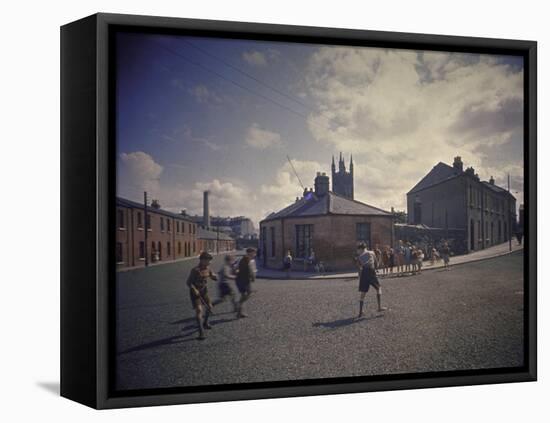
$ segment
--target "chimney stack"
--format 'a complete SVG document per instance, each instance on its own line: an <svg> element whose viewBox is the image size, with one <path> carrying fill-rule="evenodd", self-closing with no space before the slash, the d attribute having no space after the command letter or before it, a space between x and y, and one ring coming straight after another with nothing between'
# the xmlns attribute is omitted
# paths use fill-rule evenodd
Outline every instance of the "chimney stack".
<svg viewBox="0 0 550 423"><path fill-rule="evenodd" d="M458 171L461 172L463 172L463 163L460 156L456 156L454 159L453 168Z"/></svg>
<svg viewBox="0 0 550 423"><path fill-rule="evenodd" d="M209 191L204 191L203 196L203 224L205 228L209 228L210 226L210 221L209 200Z"/></svg>
<svg viewBox="0 0 550 423"><path fill-rule="evenodd" d="M315 194L317 197L321 197L329 193L329 177L323 172L324 173L317 172L317 175L314 182L315 190Z"/></svg>
<svg viewBox="0 0 550 423"><path fill-rule="evenodd" d="M495 180L494 180L493 176L491 176L489 182L492 186L493 185L495 184Z"/></svg>

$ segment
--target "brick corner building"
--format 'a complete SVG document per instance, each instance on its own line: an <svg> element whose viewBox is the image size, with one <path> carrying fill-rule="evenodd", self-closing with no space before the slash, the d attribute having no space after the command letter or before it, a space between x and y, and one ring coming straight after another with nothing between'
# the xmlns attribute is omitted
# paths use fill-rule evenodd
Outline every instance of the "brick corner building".
<svg viewBox="0 0 550 423"><path fill-rule="evenodd" d="M483 249L487 247L508 241L512 236L516 226L516 199L509 191L495 184L495 180L491 177L489 181L482 181L471 166L464 171L461 156L456 156L452 166L439 161L407 194L408 224L425 225L431 228L441 228L445 230L462 230L463 240L467 252Z"/></svg>
<svg viewBox="0 0 550 423"><path fill-rule="evenodd" d="M295 261L299 263L309 256L311 248L315 253L316 259L323 262L328 269L337 270L353 268L353 259L358 241L364 241L370 246L394 246L393 227L393 214L376 207L357 201L353 199L353 173L346 172L341 159L340 164L340 176L345 178L337 184L340 194L330 191L330 178L324 173L318 172L314 182L315 188L305 189L301 198L297 197L295 202L277 212L270 214L260 222L260 247L262 251L261 261L264 267L278 269L282 267L286 251L290 249ZM335 171L333 162L333 175Z"/></svg>

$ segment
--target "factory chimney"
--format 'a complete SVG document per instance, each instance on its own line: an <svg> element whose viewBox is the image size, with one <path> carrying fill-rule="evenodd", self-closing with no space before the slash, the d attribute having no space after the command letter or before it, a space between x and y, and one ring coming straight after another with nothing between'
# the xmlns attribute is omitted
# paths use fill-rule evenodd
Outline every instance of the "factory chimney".
<svg viewBox="0 0 550 423"><path fill-rule="evenodd" d="M209 191L204 191L203 196L203 225L206 229L210 227L210 220L209 199Z"/></svg>

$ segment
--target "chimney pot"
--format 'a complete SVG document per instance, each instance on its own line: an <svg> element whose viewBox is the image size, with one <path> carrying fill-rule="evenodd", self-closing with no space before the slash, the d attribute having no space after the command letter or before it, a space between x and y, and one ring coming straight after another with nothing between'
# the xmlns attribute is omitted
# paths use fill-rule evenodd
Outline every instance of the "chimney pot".
<svg viewBox="0 0 550 423"><path fill-rule="evenodd" d="M453 166L454 169L460 172L464 171L463 170L463 164L462 160L460 156L456 156L454 159Z"/></svg>

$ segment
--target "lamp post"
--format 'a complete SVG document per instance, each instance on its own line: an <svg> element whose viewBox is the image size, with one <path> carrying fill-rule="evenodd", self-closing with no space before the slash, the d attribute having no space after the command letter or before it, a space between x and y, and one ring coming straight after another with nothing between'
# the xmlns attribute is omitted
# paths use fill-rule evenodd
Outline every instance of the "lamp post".
<svg viewBox="0 0 550 423"><path fill-rule="evenodd" d="M510 185L510 174L508 174L508 247L512 252L512 214L510 196Z"/></svg>
<svg viewBox="0 0 550 423"><path fill-rule="evenodd" d="M144 263L146 268L148 265L148 212L147 197L147 193L148 192L144 191Z"/></svg>

